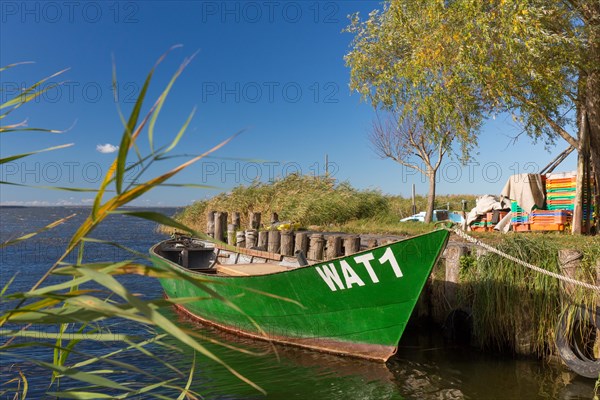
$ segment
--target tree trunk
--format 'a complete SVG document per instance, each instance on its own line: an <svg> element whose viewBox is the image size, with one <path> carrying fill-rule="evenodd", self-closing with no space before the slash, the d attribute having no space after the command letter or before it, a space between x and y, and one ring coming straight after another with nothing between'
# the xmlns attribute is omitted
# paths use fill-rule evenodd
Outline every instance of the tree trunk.
<svg viewBox="0 0 600 400"><path fill-rule="evenodd" d="M588 23L590 26L590 39L589 37L590 48L589 55L590 59L589 70L586 81L586 89L585 108L587 112L588 120L592 173L596 183L596 195L593 201L596 213L600 213L600 3L591 2L589 8ZM596 223L597 231L600 231L600 217Z"/></svg>
<svg viewBox="0 0 600 400"><path fill-rule="evenodd" d="M587 112L586 114L585 107L580 113L579 120L579 124L578 142L579 140L577 167L576 192L574 203L572 226L572 234L579 234L583 233L583 225L584 211L583 207L585 202L584 189L586 185L586 174L587 165L590 153L590 145Z"/></svg>
<svg viewBox="0 0 600 400"><path fill-rule="evenodd" d="M427 206L425 218L425 223L429 223L433 221L432 220L434 210L435 202L436 178L436 170L428 170L427 175L429 179L429 189L428 193Z"/></svg>
<svg viewBox="0 0 600 400"><path fill-rule="evenodd" d="M594 207L595 215L600 215L600 138L596 138L596 144L591 146L590 152L591 154L591 161L592 169L591 174L595 181L595 195L592 199L592 203ZM596 228L596 233L600 233L600 217L597 217L595 226Z"/></svg>

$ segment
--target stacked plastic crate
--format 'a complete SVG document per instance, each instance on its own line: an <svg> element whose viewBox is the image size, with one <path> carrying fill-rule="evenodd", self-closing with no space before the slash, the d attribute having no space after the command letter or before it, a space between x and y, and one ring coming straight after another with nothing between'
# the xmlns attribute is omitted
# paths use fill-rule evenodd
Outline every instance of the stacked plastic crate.
<svg viewBox="0 0 600 400"><path fill-rule="evenodd" d="M554 230L563 231L566 225L571 222L576 190L576 172L567 172L565 173L554 173L546 175L547 210L537 210L532 213L532 221L531 230Z"/></svg>
<svg viewBox="0 0 600 400"><path fill-rule="evenodd" d="M576 172L570 172L568 173L559 173L547 174L546 179L547 205L548 210L566 210L573 211L576 192Z"/></svg>
<svg viewBox="0 0 600 400"><path fill-rule="evenodd" d="M520 207L516 201L511 201L511 211L512 215L511 219L511 223L513 230L518 232L521 231L529 231L530 227L529 214Z"/></svg>
<svg viewBox="0 0 600 400"><path fill-rule="evenodd" d="M487 219L485 214L483 215L479 215L470 225L472 231L486 231L487 229Z"/></svg>
<svg viewBox="0 0 600 400"><path fill-rule="evenodd" d="M528 213L523 210L515 201L511 201L511 210L512 214L511 223L514 231L564 231L571 222L574 208L576 193L576 182L577 176L576 172L568 172L564 173L553 173L545 176L545 181L546 197L546 209L535 209ZM592 219L593 215L593 206L584 204L583 210L584 218ZM587 193L584 193L584 197L587 197Z"/></svg>
<svg viewBox="0 0 600 400"><path fill-rule="evenodd" d="M560 225L571 223L572 215L574 209L576 193L576 181L577 177L576 172L569 172L567 173L558 173L548 174L546 178L547 202L547 206L548 210L544 220L540 220L540 224L545 223L549 223L552 218L555 219L550 223L557 226L555 230L563 230L565 227ZM583 209L584 218L591 219L593 209L588 204L584 204ZM584 193L584 197L587 197L587 193Z"/></svg>
<svg viewBox="0 0 600 400"><path fill-rule="evenodd" d="M568 210L562 210L559 209L555 210L533 210L530 215L530 230L535 231L564 231L566 225L571 222L572 216L572 212Z"/></svg>
<svg viewBox="0 0 600 400"><path fill-rule="evenodd" d="M507 211L494 211L492 212L488 212L486 215L486 231L493 231L497 223L505 217L508 213ZM497 217L495 219L494 216L495 213L497 213Z"/></svg>

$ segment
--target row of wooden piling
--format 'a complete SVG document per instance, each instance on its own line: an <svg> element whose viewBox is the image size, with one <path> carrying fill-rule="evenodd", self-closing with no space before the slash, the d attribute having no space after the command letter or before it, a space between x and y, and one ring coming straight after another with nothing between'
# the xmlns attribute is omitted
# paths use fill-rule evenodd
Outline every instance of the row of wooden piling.
<svg viewBox="0 0 600 400"><path fill-rule="evenodd" d="M278 213L271 213L271 225L265 229L261 229L261 213L255 212L249 212L247 229L242 229L240 213L233 212L229 223L228 212L210 211L207 215L207 234L215 239L241 248L256 249L286 256L293 256L301 252L310 260L326 260L356 253L361 250L361 239L359 235L309 232L305 231L295 231L287 229L280 230L273 226L278 222ZM381 244L385 244L386 240L380 240L373 238L366 241L366 247L371 248Z"/></svg>

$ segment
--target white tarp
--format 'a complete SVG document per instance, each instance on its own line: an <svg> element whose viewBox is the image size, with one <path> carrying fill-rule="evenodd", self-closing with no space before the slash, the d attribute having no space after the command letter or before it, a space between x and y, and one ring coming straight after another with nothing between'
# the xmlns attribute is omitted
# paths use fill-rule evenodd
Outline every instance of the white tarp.
<svg viewBox="0 0 600 400"><path fill-rule="evenodd" d="M467 225L469 225L476 220L479 215L484 215L488 212L496 210L503 210L510 209L510 200L502 196L486 195L476 198L476 206L471 210L467 216Z"/></svg>
<svg viewBox="0 0 600 400"><path fill-rule="evenodd" d="M534 208L543 209L545 201L545 188L540 174L520 174L511 176L502 190L501 195L517 202L520 207L526 212L531 212Z"/></svg>

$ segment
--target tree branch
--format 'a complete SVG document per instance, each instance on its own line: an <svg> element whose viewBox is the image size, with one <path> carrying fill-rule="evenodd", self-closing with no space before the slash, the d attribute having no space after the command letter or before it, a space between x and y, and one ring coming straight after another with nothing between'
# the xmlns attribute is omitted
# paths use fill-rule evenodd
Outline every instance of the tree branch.
<svg viewBox="0 0 600 400"><path fill-rule="evenodd" d="M554 131L572 146L578 149L579 147L579 141L570 134L559 125L551 118L545 113L541 111L537 105L531 101L520 95L516 94L514 96L522 102L528 105L551 126Z"/></svg>

